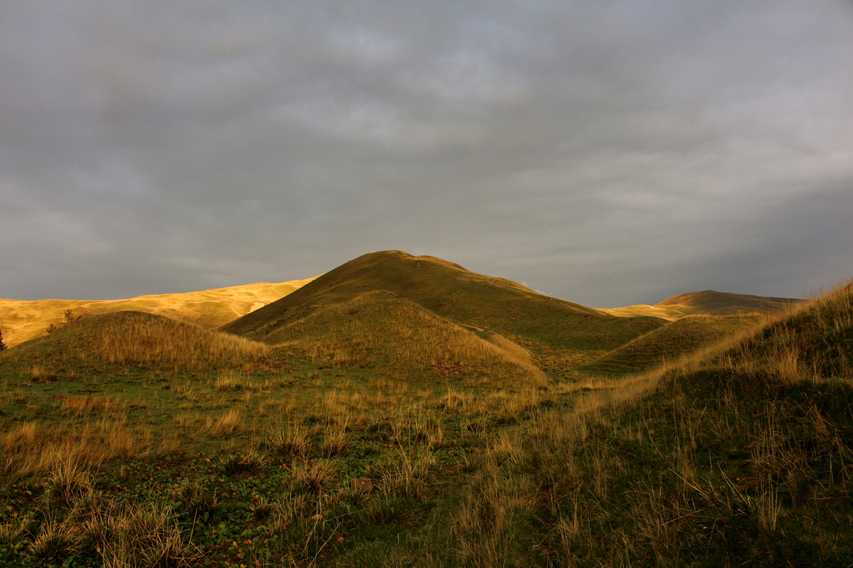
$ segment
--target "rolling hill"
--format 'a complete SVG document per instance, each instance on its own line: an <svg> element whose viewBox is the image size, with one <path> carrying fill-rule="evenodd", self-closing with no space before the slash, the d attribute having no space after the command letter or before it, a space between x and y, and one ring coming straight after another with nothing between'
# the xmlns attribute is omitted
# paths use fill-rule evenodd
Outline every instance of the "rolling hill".
<svg viewBox="0 0 853 568"><path fill-rule="evenodd" d="M183 370L204 370L227 366L242 366L266 359L270 354L269 346L205 328L198 325L171 319L160 315L130 311L120 311L95 315L61 327L50 334L22 344L4 353L3 361L7 369L16 368L24 372L39 368L47 380L54 380L66 374L73 375L85 369L104 371L104 366L146 367L167 372Z"/></svg>
<svg viewBox="0 0 853 568"><path fill-rule="evenodd" d="M324 325L343 329L350 322L363 321L365 316L341 308L361 297L364 304L379 300L400 306L413 304L426 313L466 329L472 334L481 336L498 335L535 352L553 349L579 354L588 359L598 356L664 324L663 319L648 317L616 317L587 307L542 295L509 280L477 274L447 261L427 256L414 256L401 251L381 251L361 256L327 273L280 300L235 320L222 327L224 331L269 343L296 340L298 329L313 322L323 321ZM370 296L376 292L386 292L380 296Z"/></svg>
<svg viewBox="0 0 853 568"><path fill-rule="evenodd" d="M279 283L260 283L194 292L143 296L129 299L97 301L63 300L55 299L31 301L0 299L0 329L5 343L11 347L33 338L45 335L45 329L52 324L58 326L63 323L65 311L70 309L75 316L89 317L100 314L124 311L138 311L165 316L173 319L195 323L210 328L215 328L281 298L314 279L310 278Z"/></svg>
<svg viewBox="0 0 853 568"><path fill-rule="evenodd" d="M755 314L751 315L705 316L688 316L678 319L640 337L612 351L595 361L576 369L586 373L610 375L618 375L646 371L665 363L673 363L683 356L713 344L725 338L734 336L759 324L761 317Z"/></svg>
<svg viewBox="0 0 853 568"><path fill-rule="evenodd" d="M711 290L682 294L666 299L654 305L637 305L599 310L613 315L625 317L647 316L660 318L672 321L686 316L720 316L754 314L770 314L786 309L804 301L800 299L768 297L718 292Z"/></svg>

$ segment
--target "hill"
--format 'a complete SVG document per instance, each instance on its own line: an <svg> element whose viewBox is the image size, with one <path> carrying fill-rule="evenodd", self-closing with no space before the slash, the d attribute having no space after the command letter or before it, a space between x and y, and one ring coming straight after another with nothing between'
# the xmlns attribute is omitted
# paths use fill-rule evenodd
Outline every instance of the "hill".
<svg viewBox="0 0 853 568"><path fill-rule="evenodd" d="M61 300L57 299L30 301L0 299L0 329L5 343L11 347L33 338L45 335L45 329L52 324L57 326L63 323L65 310L72 310L74 316L89 317L95 315L123 311L138 311L166 316L173 319L195 323L210 328L215 328L281 298L314 279L310 278L279 283L261 283L185 293L150 295L127 299L100 301Z"/></svg>
<svg viewBox="0 0 853 568"><path fill-rule="evenodd" d="M556 325L539 325L527 337L450 319L411 299L417 292L374 289L353 292L353 281L341 278L335 302L319 291L303 316L281 326L271 319L267 345L151 314L124 312L90 317L0 353L0 566L222 566L248 564L359 567L388 566L817 566L846 567L853 563L853 292L851 286L740 328L757 316L691 317L657 327L617 347L608 357L618 374L652 364L659 350L685 351L679 343L706 345L716 324L723 340L663 367L624 377L596 376L537 382L536 368L554 345L541 342ZM474 283L454 284L454 279L491 280L448 264L434 276L478 299ZM529 291L508 285L520 302Z"/></svg>
<svg viewBox="0 0 853 568"><path fill-rule="evenodd" d="M623 317L650 316L672 321L683 317L701 315L712 315L717 316L755 314L773 314L804 301L800 299L768 297L718 292L711 290L706 291L681 294L664 300L652 306L648 305L637 305L600 310L610 314Z"/></svg>
<svg viewBox="0 0 853 568"><path fill-rule="evenodd" d="M222 330L264 341L275 338L282 328L320 311L371 291L386 291L420 306L441 317L476 330L484 330L522 338L550 345L589 351L609 350L663 324L659 319L646 317L619 318L604 314L597 310L539 294L512 281L471 272L455 264L431 256L413 256L401 251L382 251L361 256L325 274L288 296L226 325Z"/></svg>
<svg viewBox="0 0 853 568"><path fill-rule="evenodd" d="M760 315L730 315L728 316L686 316L648 333L610 352L593 362L576 369L586 373L610 375L621 375L647 371L666 363L671 363L691 353L714 344L728 337L732 337L757 325L760 321Z"/></svg>
<svg viewBox="0 0 853 568"><path fill-rule="evenodd" d="M271 350L265 345L162 316L140 312L122 311L92 316L59 328L51 334L26 342L4 352L2 361L5 370L16 369L22 374L29 374L31 379L38 381L62 379L65 374L73 375L93 370L100 374L111 375L104 367L127 368L149 368L156 371L206 370L231 366L251 365L269 357Z"/></svg>
<svg viewBox="0 0 853 568"><path fill-rule="evenodd" d="M573 436L551 457L538 452L533 463L571 463L565 474L555 474L556 468L541 467L540 481L564 488L553 500L570 507L551 527L549 545L570 565L615 565L628 558L631 565L850 566L853 559L853 526L848 522L852 512L853 420L853 289L848 286L777 316L748 335L727 340L713 353L682 362L681 366L650 375L641 395L611 395L624 401L620 407L594 416L597 426ZM596 479L606 479L606 490ZM616 544L610 535L620 534Z"/></svg>

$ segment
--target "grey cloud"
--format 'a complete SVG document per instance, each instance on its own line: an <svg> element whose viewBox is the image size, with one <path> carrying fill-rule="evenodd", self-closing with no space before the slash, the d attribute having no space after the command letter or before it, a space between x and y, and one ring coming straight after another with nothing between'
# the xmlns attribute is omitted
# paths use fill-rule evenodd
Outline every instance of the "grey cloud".
<svg viewBox="0 0 853 568"><path fill-rule="evenodd" d="M735 292L794 295L847 274L852 260L847 224L851 203L844 196L853 181L853 9L838 1L720 2L689 5L670 1L542 2L212 2L31 3L8 0L0 20L0 224L16 238L0 241L0 296L30 299L47 296L114 297L313 276L367 251L394 248L446 257L474 270L513 278L566 299L603 307L661 300L663 296L718 285ZM778 269L780 264L804 267L803 271Z"/></svg>

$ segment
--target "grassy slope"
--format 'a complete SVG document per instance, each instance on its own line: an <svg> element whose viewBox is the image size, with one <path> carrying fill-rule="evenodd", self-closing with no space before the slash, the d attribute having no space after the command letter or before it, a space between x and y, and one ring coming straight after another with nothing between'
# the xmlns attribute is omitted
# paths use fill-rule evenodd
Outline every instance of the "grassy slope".
<svg viewBox="0 0 853 568"><path fill-rule="evenodd" d="M0 466L0 564L15 566L113 566L166 557L172 566L288 565L359 566L851 566L853 558L853 289L848 288L776 321L704 359L640 379L556 385L521 392L408 385L400 381L357 380L362 355L345 349L340 362L289 352L141 314L120 314L78 323L0 354ZM320 319L331 310L385 310L408 328L426 325L464 341L457 326L390 293L374 292L312 313ZM210 356L213 341L222 341L224 354L247 349L234 363ZM104 346L105 340L132 328L124 348ZM374 490L363 493L350 485L353 478L371 478ZM322 340L325 328L304 319L305 331ZM53 372L26 377L37 363ZM126 353L123 364L111 363L110 353Z"/></svg>
<svg viewBox="0 0 853 568"><path fill-rule="evenodd" d="M673 362L690 353L706 347L757 325L761 318L756 315L736 316L692 316L681 318L646 334L608 353L594 362L576 369L585 373L609 375L622 375L650 370L667 362Z"/></svg>
<svg viewBox="0 0 853 568"><path fill-rule="evenodd" d="M13 368L25 376L35 365L46 373L45 380L58 380L63 370L75 372L109 366L120 368L125 366L150 367L162 372L203 369L240 365L268 357L271 350L265 345L218 332L196 325L142 312L122 311L93 316L59 328L51 334L23 343L4 354L3 362L6 379Z"/></svg>
<svg viewBox="0 0 853 568"><path fill-rule="evenodd" d="M701 315L713 315L718 316L752 314L771 314L803 301L799 299L780 298L726 293L707 291L683 294L666 299L652 306L646 305L638 305L600 310L610 314L623 317L640 316L646 316L657 317L669 320L675 320L683 317Z"/></svg>
<svg viewBox="0 0 853 568"><path fill-rule="evenodd" d="M228 324L223 330L262 341L275 338L278 330L326 308L352 299L367 292L385 290L415 303L445 319L474 329L502 335L513 340L517 337L547 346L578 351L600 353L613 349L661 325L661 321L655 318L619 318L603 314L596 310L538 294L518 284L504 279L489 277L468 271L457 265L432 257L416 257L400 251L385 251L365 255L338 267L285 298Z"/></svg>
<svg viewBox="0 0 853 568"><path fill-rule="evenodd" d="M689 361L665 374L652 375L646 387L647 396L628 396L622 407L600 407L591 413L581 429L562 420L549 425L557 434L528 438L527 465L520 470L551 490L550 507L542 507L540 519L549 528L541 532L542 547L565 565L752 566L850 566L853 562L853 329L853 290L847 287L765 325L752 336L722 347L711 357Z"/></svg>
<svg viewBox="0 0 853 568"><path fill-rule="evenodd" d="M376 291L363 294L352 299L316 310L309 315L283 326L278 326L264 339L269 342L291 344L310 349L315 358L328 360L339 366L356 366L367 368L372 373L400 380L419 382L444 379L449 384L458 384L464 379L467 384L487 385L494 384L502 386L546 383L545 374L535 365L529 351L498 335L463 327L437 315L419 305L386 291Z"/></svg>
<svg viewBox="0 0 853 568"><path fill-rule="evenodd" d="M263 283L178 294L151 295L128 299L101 301L53 300L23 301L0 299L0 329L3 333L3 340L10 347L45 334L45 329L52 324L58 326L62 324L64 312L69 309L76 315L85 317L119 311L139 311L161 315L175 319L197 323L206 327L216 328L255 309L279 299L314 279L305 279L272 284Z"/></svg>

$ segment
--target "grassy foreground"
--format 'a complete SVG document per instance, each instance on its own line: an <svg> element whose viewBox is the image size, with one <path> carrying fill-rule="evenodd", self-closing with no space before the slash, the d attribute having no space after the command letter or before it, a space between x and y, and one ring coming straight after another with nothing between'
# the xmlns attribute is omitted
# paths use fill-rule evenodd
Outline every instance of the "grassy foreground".
<svg viewBox="0 0 853 568"><path fill-rule="evenodd" d="M639 374L601 377L575 373L551 373L531 383L484 375L506 355L481 344L480 372L436 365L425 356L417 368L433 372L376 373L377 356L340 346L324 349L320 330L302 322L317 342L271 346L144 314L124 313L77 322L0 354L0 566L263 566L853 566L853 289L848 286L778 317L723 337L722 343ZM458 329L437 321L435 333L460 338ZM399 316L397 302L369 302L369 308L391 306ZM414 307L407 317L420 318L423 312Z"/></svg>

